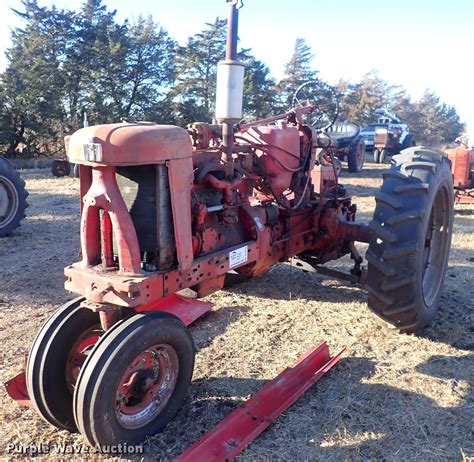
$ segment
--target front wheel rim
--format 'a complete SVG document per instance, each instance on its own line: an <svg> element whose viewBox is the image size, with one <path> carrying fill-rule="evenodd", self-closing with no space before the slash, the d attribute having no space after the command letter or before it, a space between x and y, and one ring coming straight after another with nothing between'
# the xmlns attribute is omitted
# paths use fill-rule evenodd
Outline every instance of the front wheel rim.
<svg viewBox="0 0 474 462"><path fill-rule="evenodd" d="M422 267L422 288L425 305L429 307L434 303L439 293L442 284L446 263L449 248L450 220L450 195L447 187L444 184L437 192L432 205L424 240Z"/></svg>
<svg viewBox="0 0 474 462"><path fill-rule="evenodd" d="M151 422L161 413L173 394L178 379L179 369L179 361L177 353L173 346L166 344L157 344L148 348L133 359L120 379L115 398L116 417L122 427L130 429L141 428Z"/></svg>
<svg viewBox="0 0 474 462"><path fill-rule="evenodd" d="M89 328L81 334L72 347L67 359L65 371L66 384L71 394L73 394L80 371L85 361L100 338L104 333L99 323Z"/></svg>

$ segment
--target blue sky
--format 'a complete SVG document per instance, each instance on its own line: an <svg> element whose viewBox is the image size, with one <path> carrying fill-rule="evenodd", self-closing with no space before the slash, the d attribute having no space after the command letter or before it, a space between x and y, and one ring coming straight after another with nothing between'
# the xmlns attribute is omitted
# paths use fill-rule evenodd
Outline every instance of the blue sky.
<svg viewBox="0 0 474 462"><path fill-rule="evenodd" d="M239 33L242 47L251 48L254 54L268 65L275 77L281 77L284 65L290 58L296 37L304 37L316 56L313 63L322 78L333 84L341 78L356 81L364 74L374 69L378 70L380 76L394 84L401 84L415 98L420 97L426 88L434 90L444 102L455 106L464 122L468 122L471 132L474 128L474 104L472 68L474 49L474 0L362 0L300 0L296 3L285 0L244 0L244 6L240 11ZM200 31L206 22L213 21L217 16L224 18L227 13L226 0L104 0L110 10L117 10L118 20L137 18L138 14L151 15L181 43L185 43L187 37ZM20 0L0 0L0 70L7 65L2 52L9 46L9 29L21 24L8 7L21 8ZM39 0L40 5L55 5L60 8L78 9L82 0Z"/></svg>

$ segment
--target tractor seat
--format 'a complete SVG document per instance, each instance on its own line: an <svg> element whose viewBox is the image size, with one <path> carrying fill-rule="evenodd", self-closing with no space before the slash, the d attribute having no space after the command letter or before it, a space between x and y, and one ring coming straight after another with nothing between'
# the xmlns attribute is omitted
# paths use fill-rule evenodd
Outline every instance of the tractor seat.
<svg viewBox="0 0 474 462"><path fill-rule="evenodd" d="M330 127L327 134L331 138L332 146L337 149L341 149L347 147L352 144L355 139L359 136L361 129L358 125L347 122L337 123Z"/></svg>

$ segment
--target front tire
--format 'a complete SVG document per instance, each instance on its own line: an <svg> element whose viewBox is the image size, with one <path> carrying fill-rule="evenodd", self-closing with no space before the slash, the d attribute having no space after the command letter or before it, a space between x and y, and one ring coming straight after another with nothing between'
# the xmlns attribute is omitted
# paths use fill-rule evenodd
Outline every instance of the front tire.
<svg viewBox="0 0 474 462"><path fill-rule="evenodd" d="M376 196L376 208L370 226L374 236L366 254L368 265L368 277L367 286L369 294L368 302L369 308L387 322L406 333L419 333L433 318L438 308L448 261L453 225L453 185L449 162L441 152L423 148L411 148L392 158L394 163L388 172L383 174L384 180L380 191Z"/></svg>
<svg viewBox="0 0 474 462"><path fill-rule="evenodd" d="M59 428L73 431L77 430L74 419L72 403L73 399L73 388L78 375L77 370L81 365L90 349L97 341L101 333L99 315L86 308L79 307L85 297L79 297L66 303L53 314L43 326L35 338L28 357L26 372L26 380L28 393L38 412L46 421Z"/></svg>
<svg viewBox="0 0 474 462"><path fill-rule="evenodd" d="M148 436L157 433L174 417L184 401L193 374L195 349L191 335L179 319L166 313L155 312L144 314L137 314L124 321L118 323L104 335L97 347L89 357L81 371L74 394L74 411L77 425L86 440L94 447L102 447L121 443L138 444Z"/></svg>

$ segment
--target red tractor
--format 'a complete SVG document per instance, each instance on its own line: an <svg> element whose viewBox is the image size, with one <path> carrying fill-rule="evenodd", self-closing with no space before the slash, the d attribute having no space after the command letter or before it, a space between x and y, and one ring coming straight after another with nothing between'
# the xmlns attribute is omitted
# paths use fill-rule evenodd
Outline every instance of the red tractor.
<svg viewBox="0 0 474 462"><path fill-rule="evenodd" d="M430 322L438 308L449 254L453 220L453 183L448 161L440 151L412 148L393 158L393 166L385 173L372 221L367 225L355 221L357 208L339 182L335 169L331 135L316 130L327 116L309 96L285 114L240 126L244 67L236 60L236 2L230 2L230 30L226 58L218 67L216 116L220 124L195 123L187 129L148 122L122 123L84 127L71 136L67 152L71 161L80 165L81 226L81 261L65 267L66 289L78 296L63 306L47 321L35 339L28 358L26 373L15 380L19 388L25 380L27 395L40 415L59 429L79 430L88 442L97 448L124 442L134 444L161 430L175 415L185 398L192 377L195 351L191 334L185 325L200 315L203 302L176 294L187 287L201 297L223 288L231 270L244 277L257 277L276 264L289 261L306 271L324 272L367 286L369 307L384 320L403 332L418 332ZM349 273L327 270L321 265L349 254L355 262ZM365 257L369 265L367 271L354 243L370 243Z"/></svg>
<svg viewBox="0 0 474 462"><path fill-rule="evenodd" d="M451 162L454 187L455 191L455 203L474 203L474 150L469 147L469 142L467 138L461 137L455 141L456 145L453 147L448 147L444 149L444 151Z"/></svg>

